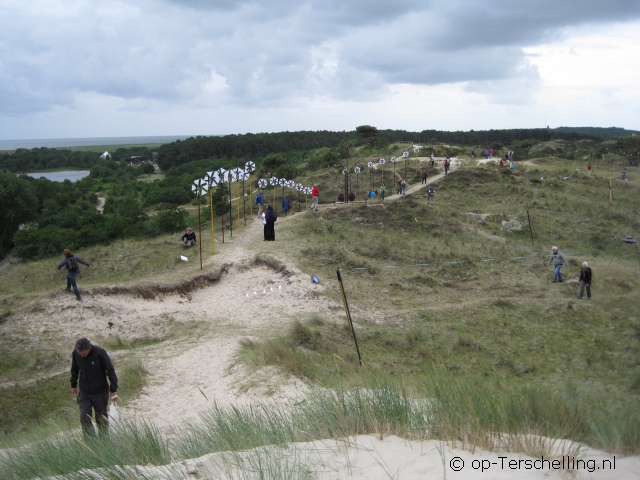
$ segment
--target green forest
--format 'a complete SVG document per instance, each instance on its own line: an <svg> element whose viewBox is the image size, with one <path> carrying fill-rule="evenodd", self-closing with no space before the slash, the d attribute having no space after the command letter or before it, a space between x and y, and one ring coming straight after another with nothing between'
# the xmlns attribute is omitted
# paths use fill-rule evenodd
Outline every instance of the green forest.
<svg viewBox="0 0 640 480"><path fill-rule="evenodd" d="M248 160L256 163L257 171L252 176L254 189L258 179L274 176L291 179L322 169L333 168L338 175L347 161L351 165L368 155L384 151L395 143L423 144L438 156L448 155L469 158L473 150L479 155L487 148L492 148L497 155L513 149L516 162L552 153L562 158L598 158L608 153L618 153L637 161L640 141L624 129L567 128L551 129L524 129L452 132L429 130L410 132L399 130L382 130L364 124L351 132L309 131L195 137L162 145L155 156L147 147L118 148L108 159L101 159L97 152L46 148L23 149L0 153L0 257L4 257L12 248L16 257L24 260L44 258L59 254L65 248L75 249L129 237L144 238L181 231L190 220L189 213L180 206L196 202L191 190L192 182L213 169L243 167ZM76 182L56 182L17 174L62 168L90 170L90 175ZM562 148L553 147L552 152L537 147L554 140L565 140ZM141 157L145 162L129 166L126 159L133 156ZM160 171L160 175L152 181L140 181L141 177ZM100 196L105 199L103 211L98 210ZM224 188L217 188L217 195L224 195Z"/></svg>

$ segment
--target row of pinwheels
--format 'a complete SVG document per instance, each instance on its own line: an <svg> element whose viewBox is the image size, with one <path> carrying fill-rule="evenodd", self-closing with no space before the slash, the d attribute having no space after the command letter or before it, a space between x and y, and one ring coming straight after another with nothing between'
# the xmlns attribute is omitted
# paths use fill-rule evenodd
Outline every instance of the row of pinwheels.
<svg viewBox="0 0 640 480"><path fill-rule="evenodd" d="M310 187L305 187L302 183L297 183L293 180L288 180L284 178L279 178L272 176L268 181L265 179L260 179L258 182L258 187L262 189L267 187L268 184L273 187L280 186L286 188L294 189L300 193L307 195L311 194L312 188Z"/></svg>
<svg viewBox="0 0 640 480"><path fill-rule="evenodd" d="M238 182L242 181L244 186L244 180L250 180L250 176L255 170L255 162L247 162L243 168L238 167L234 169L227 170L223 168L208 172L203 176L205 177L194 180L192 187L192 191L197 197L206 192L211 188L226 183Z"/></svg>
<svg viewBox="0 0 640 480"><path fill-rule="evenodd" d="M192 192L197 196L204 194L211 188L226 183L250 181L250 176L255 170L255 162L247 162L244 168L238 168L227 170L223 168L208 172L202 178L194 180L192 187ZM265 188L269 185L273 187L279 186L294 189L299 192L307 195L311 194L312 189L294 181L283 178L279 178L272 176L269 180L261 179L258 182L258 188Z"/></svg>
<svg viewBox="0 0 640 480"><path fill-rule="evenodd" d="M244 197L244 180L250 180L250 176L255 170L255 162L247 162L243 168L236 168L228 170L221 168L206 173L203 178L195 179L192 185L192 191L198 198L202 195L208 192L210 201L211 229L211 250L214 254L214 211L212 189L217 186L228 183L230 188L232 182L242 182L242 197ZM229 221L228 226L232 237L233 233L233 227L231 207L231 195L229 195ZM200 200L198 201L198 230L201 236ZM237 227L240 227L240 202L236 210L238 215ZM221 216L222 226L222 240L224 244L224 215ZM200 238L200 262L202 270L202 243ZM239 203L241 198L238 194L238 183L236 183L236 196ZM243 201L243 207L246 227L246 208ZM226 201L222 199L223 204Z"/></svg>

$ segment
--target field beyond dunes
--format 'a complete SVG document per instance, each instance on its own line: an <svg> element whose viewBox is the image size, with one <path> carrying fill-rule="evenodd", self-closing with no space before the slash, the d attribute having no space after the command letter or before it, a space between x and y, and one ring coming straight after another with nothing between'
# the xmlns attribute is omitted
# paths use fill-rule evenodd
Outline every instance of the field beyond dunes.
<svg viewBox="0 0 640 480"><path fill-rule="evenodd" d="M565 450L574 454L587 446L620 455L639 455L640 446L640 259L634 244L623 243L623 237L640 237L640 175L630 171L630 181L619 181L616 166L598 165L590 176L573 161L549 157L517 165L514 171L468 160L458 162L451 175L430 177L436 189L435 202L428 203L427 189L413 184L408 195L351 204L333 204L321 195L320 211L293 211L276 222L276 242L263 242L261 222L252 217L222 243L218 228L212 255L210 225L202 228L202 271L197 248L186 252L178 247L178 234L145 242L125 241L76 253L93 264L78 282L86 300L80 304L62 291L65 277L54 270L58 259L14 264L0 271L0 446L17 447L62 430L78 437L75 405L68 395L68 357L76 337L87 336L109 351L120 376L123 417L137 423L132 434L152 439L157 458L147 453L83 464L87 469L126 464L162 465L215 452L246 450L268 445L371 434L447 442L447 448L517 451L534 457L553 451L550 439L531 443L529 435L582 442ZM552 244L568 256L564 283L552 284L552 269L546 265ZM577 278L583 260L593 268L593 298L579 300ZM339 267L363 366L359 362L336 276ZM17 478L19 455L0 468L10 478ZM285 462L291 478L305 478L300 462ZM46 467L38 475L71 473ZM242 424L233 434L221 427ZM256 405L264 405L265 415L255 413ZM515 439L505 447L503 434ZM275 473L283 464L266 468Z"/></svg>

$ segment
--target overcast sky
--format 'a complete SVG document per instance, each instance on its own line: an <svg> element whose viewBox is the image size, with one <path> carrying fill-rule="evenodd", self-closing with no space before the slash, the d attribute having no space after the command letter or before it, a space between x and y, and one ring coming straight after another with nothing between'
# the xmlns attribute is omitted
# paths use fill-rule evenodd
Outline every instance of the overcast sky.
<svg viewBox="0 0 640 480"><path fill-rule="evenodd" d="M615 126L640 130L640 0L255 0L106 0L0 0L0 139L165 135L209 135L308 130L353 130L364 123L383 129L475 130L569 126Z"/></svg>

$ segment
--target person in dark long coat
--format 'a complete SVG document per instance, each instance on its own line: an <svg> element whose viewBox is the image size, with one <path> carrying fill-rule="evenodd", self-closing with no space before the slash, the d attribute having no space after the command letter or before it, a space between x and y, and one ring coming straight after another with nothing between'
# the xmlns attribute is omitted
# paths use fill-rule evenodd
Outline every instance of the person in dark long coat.
<svg viewBox="0 0 640 480"><path fill-rule="evenodd" d="M265 240L270 241L275 241L275 232L274 228L275 220L274 211L272 206L268 204L265 217L266 222L265 229Z"/></svg>
<svg viewBox="0 0 640 480"><path fill-rule="evenodd" d="M261 221L263 225L264 242L268 240L268 228L266 220L266 207L262 207L262 211L260 215Z"/></svg>

